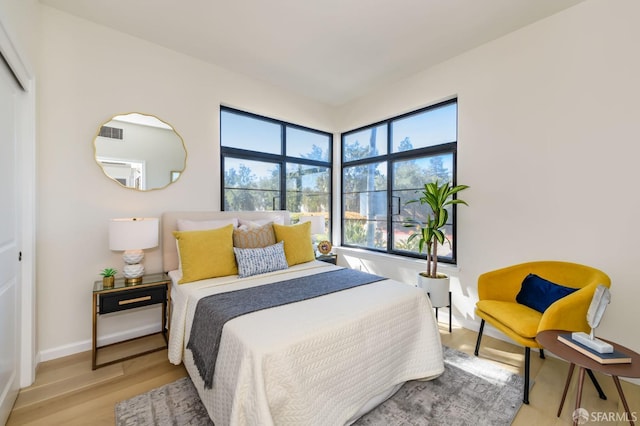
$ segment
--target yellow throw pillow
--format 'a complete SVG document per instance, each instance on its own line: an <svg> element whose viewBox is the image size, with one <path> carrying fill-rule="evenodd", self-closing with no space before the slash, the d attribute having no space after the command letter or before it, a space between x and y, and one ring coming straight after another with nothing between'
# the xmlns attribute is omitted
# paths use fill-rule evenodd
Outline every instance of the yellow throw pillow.
<svg viewBox="0 0 640 426"><path fill-rule="evenodd" d="M210 278L237 274L238 270L233 249L233 224L221 228L199 231L174 231L173 234L177 240L180 256L182 275L179 284Z"/></svg>
<svg viewBox="0 0 640 426"><path fill-rule="evenodd" d="M277 243L284 240L284 249L288 264L290 266L315 260L315 256L311 239L311 222L305 222L300 224L286 226L274 223L273 227Z"/></svg>

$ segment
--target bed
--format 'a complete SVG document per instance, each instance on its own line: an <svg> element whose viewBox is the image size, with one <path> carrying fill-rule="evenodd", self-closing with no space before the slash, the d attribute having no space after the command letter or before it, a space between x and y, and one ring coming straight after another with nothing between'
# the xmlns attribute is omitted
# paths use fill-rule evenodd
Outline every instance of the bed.
<svg viewBox="0 0 640 426"><path fill-rule="evenodd" d="M444 370L439 332L428 298L416 287L384 278L340 291L242 315L229 320L222 329L212 382L208 387L188 346L199 301L206 297L254 289L262 290L300 279L307 280L339 274L342 267L315 260L304 262L279 270L243 277L236 275L220 276L179 284L185 272L180 265L186 261L178 251L174 233L181 221L199 222L233 220L288 224L290 216L286 211L272 212L167 212L162 217L162 241L163 267L172 279L172 313L169 343L169 361L175 364L184 364L210 416L216 425L335 425L350 424L395 393L405 381L417 379L430 380L440 375Z"/></svg>

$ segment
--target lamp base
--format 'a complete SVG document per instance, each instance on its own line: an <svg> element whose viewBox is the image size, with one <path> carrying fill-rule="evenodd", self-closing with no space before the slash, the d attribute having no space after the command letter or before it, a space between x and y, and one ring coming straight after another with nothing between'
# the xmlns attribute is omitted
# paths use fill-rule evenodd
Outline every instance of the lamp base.
<svg viewBox="0 0 640 426"><path fill-rule="evenodd" d="M140 250L126 250L122 256L122 260L126 263L122 269L122 275L124 275L124 283L127 285L138 284L142 281L142 277L144 274L144 265L141 263L144 258L144 251Z"/></svg>
<svg viewBox="0 0 640 426"><path fill-rule="evenodd" d="M138 284L142 282L142 276L138 277L132 278L125 278L124 283L125 281L125 285L133 285Z"/></svg>
<svg viewBox="0 0 640 426"><path fill-rule="evenodd" d="M144 269L144 265L140 263L136 263L132 264L128 264L124 265L123 269L123 273L125 280L125 284L129 285L134 284L141 282L145 271Z"/></svg>
<svg viewBox="0 0 640 426"><path fill-rule="evenodd" d="M123 260L126 264L136 264L141 262L144 258L144 251L140 249L132 249L130 250L125 250L122 256Z"/></svg>

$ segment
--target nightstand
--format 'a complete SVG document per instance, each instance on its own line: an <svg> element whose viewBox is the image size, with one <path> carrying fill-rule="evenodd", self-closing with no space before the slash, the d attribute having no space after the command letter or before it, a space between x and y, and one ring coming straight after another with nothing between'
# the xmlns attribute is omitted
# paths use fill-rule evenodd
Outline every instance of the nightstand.
<svg viewBox="0 0 640 426"><path fill-rule="evenodd" d="M333 254L329 253L331 254L321 255L317 256L316 258L317 260L329 263L336 265L337 263L337 254Z"/></svg>
<svg viewBox="0 0 640 426"><path fill-rule="evenodd" d="M93 370L111 364L167 348L168 336L170 325L170 301L171 281L167 274L160 273L144 275L141 282L131 285L125 284L124 278L116 279L113 287L104 288L102 280L94 282L93 293L93 302L92 365ZM97 345L97 322L100 315L108 314L155 304L162 304L161 333L164 338L165 345L101 363L97 364L98 350L105 347L120 344L127 341L119 342L99 347ZM147 335L141 336L136 339L159 333L154 333Z"/></svg>

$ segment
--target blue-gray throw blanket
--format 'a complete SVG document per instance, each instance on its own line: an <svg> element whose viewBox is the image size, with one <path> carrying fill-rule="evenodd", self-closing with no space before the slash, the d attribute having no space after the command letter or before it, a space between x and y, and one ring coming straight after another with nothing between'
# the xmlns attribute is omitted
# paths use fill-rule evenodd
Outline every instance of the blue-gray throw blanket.
<svg viewBox="0 0 640 426"><path fill-rule="evenodd" d="M192 351L194 362L207 389L212 389L215 366L224 324L235 317L257 311L313 298L362 285L380 281L386 278L346 268L264 285L207 296L198 301L194 315L189 341L186 348Z"/></svg>

